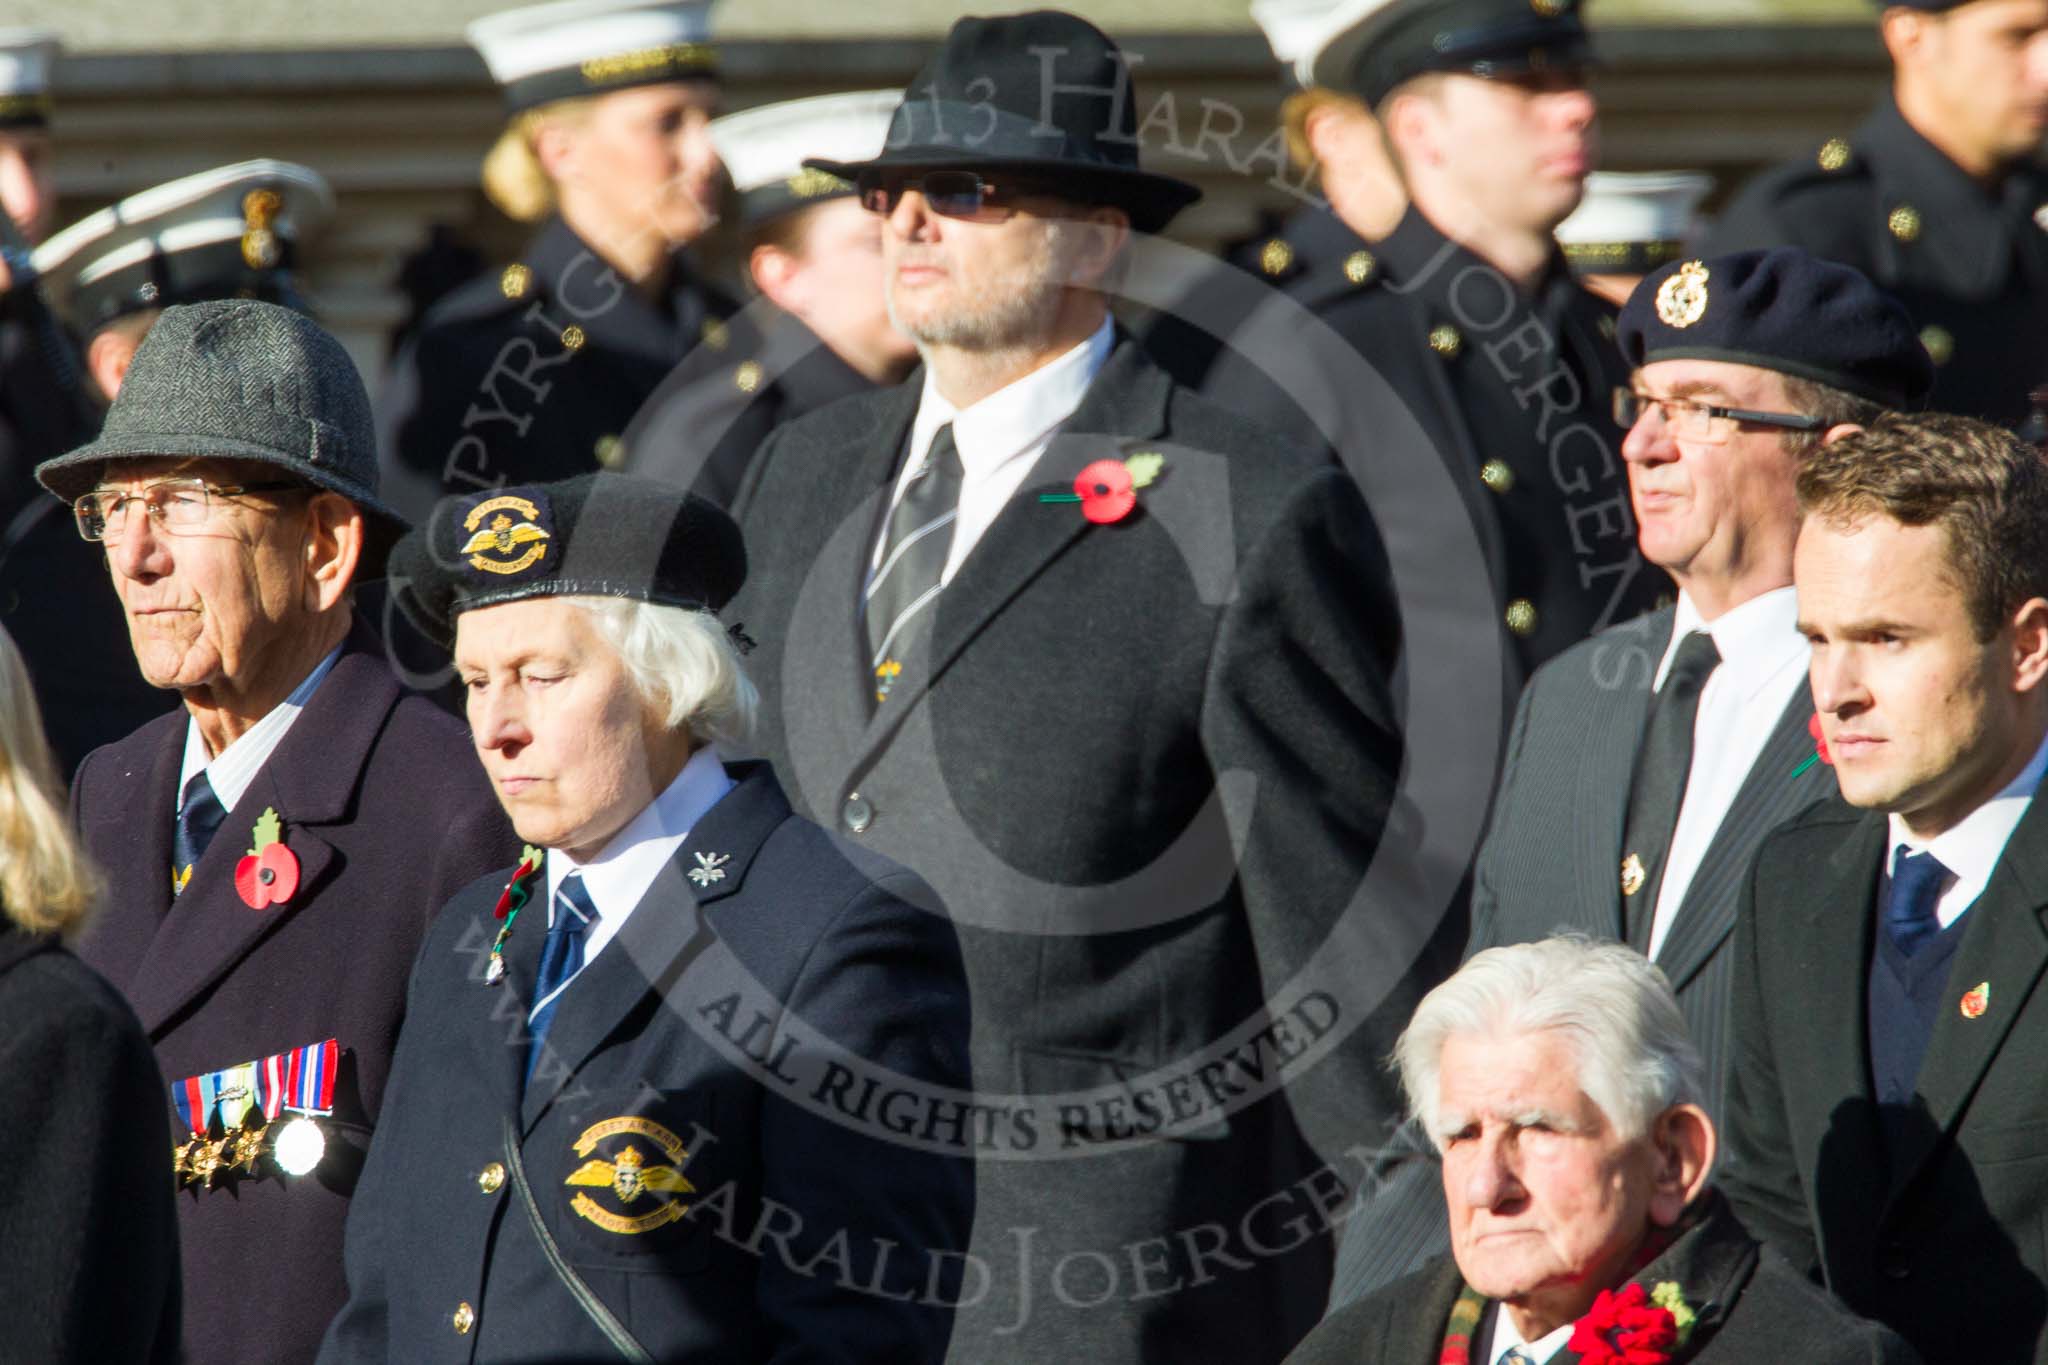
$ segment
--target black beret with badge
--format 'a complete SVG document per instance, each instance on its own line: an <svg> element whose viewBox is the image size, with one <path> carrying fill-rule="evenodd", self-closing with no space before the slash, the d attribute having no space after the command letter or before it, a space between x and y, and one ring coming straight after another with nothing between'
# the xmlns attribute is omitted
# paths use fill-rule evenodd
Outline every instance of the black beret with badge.
<svg viewBox="0 0 2048 1365"><path fill-rule="evenodd" d="M1081 17L1053 9L987 18L969 17L955 22L943 44L908 85L892 118L882 152L873 158L853 161L810 156L804 165L857 183L871 179L912 178L927 171L960 170L1045 181L1078 201L1122 207L1140 232L1156 232L1202 193L1190 183L1141 169L1137 131L1139 99L1126 57L1110 37Z"/></svg>
<svg viewBox="0 0 2048 1365"><path fill-rule="evenodd" d="M88 216L36 248L32 258L53 305L81 337L133 312L213 299L252 298L308 311L293 275L301 242L334 214L334 196L326 180L309 167L263 158L205 171L147 189Z"/></svg>
<svg viewBox="0 0 2048 1365"><path fill-rule="evenodd" d="M1635 289L1617 320L1617 342L1630 368L1670 359L1714 360L1754 366L1815 381L1892 408L1919 406L1933 385L1933 366L1904 307L1853 268L1821 259L1799 248L1782 247L1671 263L1646 277Z"/></svg>
<svg viewBox="0 0 2048 1365"><path fill-rule="evenodd" d="M1578 72L1593 63L1593 52L1576 0L1350 0L1331 11L1323 37L1309 61L1314 84L1353 91L1375 106L1403 82L1429 73L1462 73L1486 77L1513 77L1555 71Z"/></svg>
<svg viewBox="0 0 2048 1365"><path fill-rule="evenodd" d="M392 551L386 576L402 611L423 633L444 646L453 644L457 616L466 611L528 599L556 596L612 597L716 612L737 592L746 575L746 557L737 524L715 504L663 483L618 473L600 472L552 483L505 487L441 499L425 523L407 534Z"/></svg>

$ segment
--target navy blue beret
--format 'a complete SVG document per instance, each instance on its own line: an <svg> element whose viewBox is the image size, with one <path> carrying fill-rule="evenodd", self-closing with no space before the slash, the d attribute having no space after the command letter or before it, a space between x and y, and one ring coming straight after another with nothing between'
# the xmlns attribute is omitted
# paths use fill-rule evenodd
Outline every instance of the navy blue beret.
<svg viewBox="0 0 2048 1365"><path fill-rule="evenodd" d="M1759 367L1815 381L1892 408L1918 407L1933 385L1933 365L1904 307L1851 267L1820 259L1796 247L1672 262L1643 278L1619 313L1616 341L1631 369L1661 360L1688 359L1724 361Z"/></svg>
<svg viewBox="0 0 2048 1365"><path fill-rule="evenodd" d="M391 552L387 574L391 590L408 619L443 646L453 642L456 616L467 610L545 596L600 596L717 611L735 594L746 576L746 560L739 528L725 512L708 501L653 480L602 472L553 483L507 487L441 499L424 525L407 533Z"/></svg>

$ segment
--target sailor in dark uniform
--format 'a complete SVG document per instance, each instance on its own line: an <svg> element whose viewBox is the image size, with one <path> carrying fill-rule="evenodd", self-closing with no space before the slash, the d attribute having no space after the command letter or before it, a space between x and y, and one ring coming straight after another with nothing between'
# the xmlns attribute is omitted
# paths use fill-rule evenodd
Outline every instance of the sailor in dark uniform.
<svg viewBox="0 0 2048 1365"><path fill-rule="evenodd" d="M1511 674L1518 677L1597 629L1635 616L1671 585L1639 557L1609 394L1627 375L1613 343L1613 307L1578 287L1551 233L1580 200L1596 108L1583 80L1590 50L1574 0L1359 0L1327 28L1302 63L1317 86L1353 91L1373 110L1405 182L1409 204L1391 231L1374 241L1349 220L1340 196L1305 269L1280 273L1285 292L1348 342L1406 403L1449 470L1477 533L1496 592L1496 620L1473 627L1504 631ZM1321 431L1295 396L1316 355L1306 341L1297 353L1252 356L1226 349L1201 383L1212 397L1311 442L1335 441L1340 455L1359 460L1429 459L1432 452L1391 449L1384 432Z"/></svg>
<svg viewBox="0 0 2048 1365"><path fill-rule="evenodd" d="M75 342L82 386L95 404L111 403L141 342L165 307L209 300L253 298L310 311L294 274L303 240L333 215L333 191L318 173L294 163L256 159L195 174L139 193L85 218L37 247L32 258L46 300ZM80 538L61 504L44 497L37 504L42 516L28 527L0 571L0 617L28 658L61 770L68 776L90 750L123 737L176 706L176 696L148 684L135 669L128 632L99 549Z"/></svg>
<svg viewBox="0 0 2048 1365"><path fill-rule="evenodd" d="M740 198L740 249L758 298L729 322L729 345L693 351L641 410L625 435L625 469L693 490L723 506L730 502L765 431L838 399L899 382L916 362L915 346L889 319L882 275L880 221L856 202L852 183L802 164L807 156L857 162L879 154L901 91L883 90L821 96L755 108L714 121L711 134Z"/></svg>
<svg viewBox="0 0 2048 1365"><path fill-rule="evenodd" d="M2016 427L2029 417L2029 392L2048 380L2048 169L2038 151L2048 126L2048 5L2034 0L1899 0L1885 8L1880 29L1894 63L1894 87L1858 128L1756 178L1727 208L1707 241L1709 255L1790 244L1853 266L1905 303L1938 370L1931 406Z"/></svg>
<svg viewBox="0 0 2048 1365"><path fill-rule="evenodd" d="M562 477L618 464L625 426L663 379L699 341L718 346L735 303L700 277L684 249L712 225L723 173L708 130L720 97L708 27L709 0L599 0L571 5L549 4L487 16L467 30L503 91L511 122L483 163L484 191L511 218L543 224L519 261L459 289L437 304L400 352L379 403L380 443L387 493L400 511L420 517L442 494Z"/></svg>
<svg viewBox="0 0 2048 1365"><path fill-rule="evenodd" d="M393 589L424 630L454 649L478 756L526 847L507 845L507 867L458 893L434 923L415 966L392 1088L348 1227L349 1298L318 1355L325 1365L431 1362L811 1362L936 1365L946 1351L973 1212L966 983L955 930L908 872L852 849L796 814L766 763L724 763L720 747L744 742L756 701L726 628L713 616L746 574L738 528L712 504L647 480L604 472L561 483L453 497L393 552Z"/></svg>

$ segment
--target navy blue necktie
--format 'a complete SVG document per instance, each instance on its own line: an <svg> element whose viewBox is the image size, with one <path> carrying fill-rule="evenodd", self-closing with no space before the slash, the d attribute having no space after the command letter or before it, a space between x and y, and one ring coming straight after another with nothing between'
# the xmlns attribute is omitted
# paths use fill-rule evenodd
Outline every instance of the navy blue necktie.
<svg viewBox="0 0 2048 1365"><path fill-rule="evenodd" d="M1884 926L1889 937L1902 954L1910 958L1927 941L1941 931L1937 910L1940 895L1951 872L1930 853L1924 851L1899 857L1894 867L1883 914Z"/></svg>
<svg viewBox="0 0 2048 1365"><path fill-rule="evenodd" d="M200 859L224 820L226 812L202 769L186 784L174 826L172 886L174 896L181 894L189 880L193 868Z"/></svg>
<svg viewBox="0 0 2048 1365"><path fill-rule="evenodd" d="M1497 1365L1535 1365L1533 1357L1520 1347L1511 1349L1501 1357Z"/></svg>
<svg viewBox="0 0 2048 1365"><path fill-rule="evenodd" d="M543 1002L530 1019L527 1075L529 1082L542 1052L545 1036L560 999L555 991L573 978L585 962L585 935L600 917L578 873L571 873L563 879L556 896L554 917L546 935L535 985L535 999Z"/></svg>

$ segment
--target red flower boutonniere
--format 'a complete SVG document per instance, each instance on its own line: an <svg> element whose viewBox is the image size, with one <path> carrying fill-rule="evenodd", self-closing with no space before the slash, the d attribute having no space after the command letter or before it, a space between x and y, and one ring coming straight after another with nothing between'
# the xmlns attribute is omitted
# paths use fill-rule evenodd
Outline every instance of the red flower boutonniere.
<svg viewBox="0 0 2048 1365"><path fill-rule="evenodd" d="M1808 730L1815 744L1815 753L1794 770L1792 777L1796 778L1813 766L1816 762L1832 766L1833 760L1824 736L1824 732L1820 715L1816 712L1809 720Z"/></svg>
<svg viewBox="0 0 2048 1365"><path fill-rule="evenodd" d="M1630 1282L1618 1292L1602 1290L1589 1311L1575 1325L1567 1348L1579 1354L1584 1365L1667 1365L1682 1339L1675 1310L1656 1301L1639 1283ZM1685 1307L1682 1298L1676 1298L1676 1284L1657 1286L1660 1297L1669 1288L1681 1309ZM1692 1315L1687 1309L1688 1326Z"/></svg>
<svg viewBox="0 0 2048 1365"><path fill-rule="evenodd" d="M300 868L296 855L283 843L280 818L274 808L267 807L253 827L253 846L237 866L233 882L246 905L253 909L286 904L299 888Z"/></svg>
<svg viewBox="0 0 2048 1365"><path fill-rule="evenodd" d="M1073 493L1041 494L1041 503L1080 503L1085 519L1094 524L1110 524L1123 520L1137 505L1137 491L1156 481L1165 464L1164 456L1156 452L1141 452L1122 460L1106 459L1096 461L1085 467L1076 478Z"/></svg>

